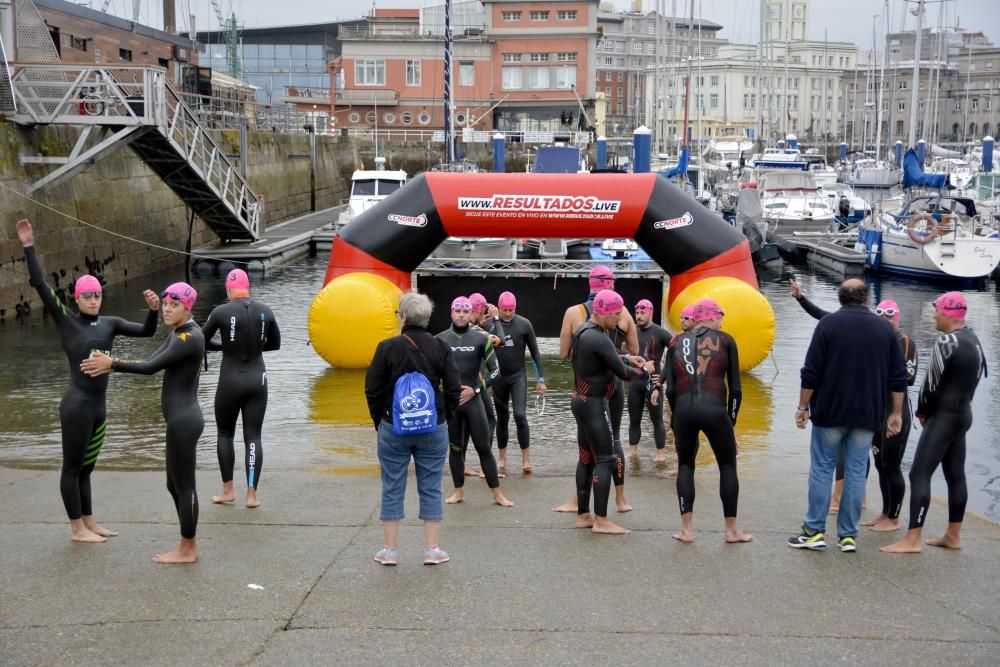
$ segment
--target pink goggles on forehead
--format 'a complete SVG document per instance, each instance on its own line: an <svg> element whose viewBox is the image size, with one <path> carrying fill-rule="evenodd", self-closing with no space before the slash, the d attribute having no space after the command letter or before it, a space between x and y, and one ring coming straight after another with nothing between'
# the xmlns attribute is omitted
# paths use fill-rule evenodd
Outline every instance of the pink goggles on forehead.
<svg viewBox="0 0 1000 667"><path fill-rule="evenodd" d="M473 305L467 297L461 296L453 300L450 310L462 312L471 312L473 308Z"/></svg>

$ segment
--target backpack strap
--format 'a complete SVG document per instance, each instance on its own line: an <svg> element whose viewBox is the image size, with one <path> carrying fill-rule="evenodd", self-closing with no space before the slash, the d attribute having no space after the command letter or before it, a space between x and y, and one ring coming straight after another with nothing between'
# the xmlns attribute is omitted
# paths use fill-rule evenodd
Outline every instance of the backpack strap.
<svg viewBox="0 0 1000 667"><path fill-rule="evenodd" d="M423 351L415 342L411 337L406 334L401 334L403 338L405 338L413 348L417 351L427 364L428 369L432 369L433 367L426 355Z"/></svg>

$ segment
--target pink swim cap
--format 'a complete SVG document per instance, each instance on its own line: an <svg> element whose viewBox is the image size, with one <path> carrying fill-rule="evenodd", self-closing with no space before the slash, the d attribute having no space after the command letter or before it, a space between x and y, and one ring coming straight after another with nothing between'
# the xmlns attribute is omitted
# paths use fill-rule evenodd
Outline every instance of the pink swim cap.
<svg viewBox="0 0 1000 667"><path fill-rule="evenodd" d="M881 315L879 316L886 315L899 322L901 314L898 304L892 300L882 300L876 307L876 314Z"/></svg>
<svg viewBox="0 0 1000 667"><path fill-rule="evenodd" d="M719 304L713 300L709 299L702 299L694 305L693 319L697 322L702 322L712 320L724 316L724 312Z"/></svg>
<svg viewBox="0 0 1000 667"><path fill-rule="evenodd" d="M965 297L960 292L952 291L943 294L938 297L934 303L936 310L950 317L958 319L965 319L968 307Z"/></svg>
<svg viewBox="0 0 1000 667"><path fill-rule="evenodd" d="M248 276L245 271L237 268L230 271L227 276L225 284L228 290L240 290L249 291L250 284Z"/></svg>
<svg viewBox="0 0 1000 667"><path fill-rule="evenodd" d="M593 303L593 312L598 315L604 315L614 313L619 311L623 308L624 304L623 298L616 292L612 290L603 290L595 296Z"/></svg>
<svg viewBox="0 0 1000 667"><path fill-rule="evenodd" d="M497 306L502 309L512 309L516 308L516 298L514 294L508 291L505 291L499 296Z"/></svg>
<svg viewBox="0 0 1000 667"><path fill-rule="evenodd" d="M471 304L473 312L482 312L486 310L488 303L486 297L480 293L474 293L468 297Z"/></svg>
<svg viewBox="0 0 1000 667"><path fill-rule="evenodd" d="M472 305L470 301L467 297L463 296L459 296L454 299L451 305L451 310L468 311L472 311Z"/></svg>
<svg viewBox="0 0 1000 667"><path fill-rule="evenodd" d="M161 295L161 299L170 299L178 301L188 310L192 310L197 298L197 291L191 286L184 282L178 282L172 284L165 289Z"/></svg>
<svg viewBox="0 0 1000 667"><path fill-rule="evenodd" d="M615 280L614 272L609 267L602 265L598 265L593 268L589 275L589 283L590 289L595 291L608 288Z"/></svg>
<svg viewBox="0 0 1000 667"><path fill-rule="evenodd" d="M74 287L74 298L78 299L82 293L89 292L96 292L101 293L103 290L100 282L94 275L86 274L76 279Z"/></svg>
<svg viewBox="0 0 1000 667"><path fill-rule="evenodd" d="M682 309L681 314L682 318L690 319L694 319L695 309L694 305L688 305Z"/></svg>
<svg viewBox="0 0 1000 667"><path fill-rule="evenodd" d="M644 310L653 311L653 304L647 299L641 299L635 306L636 311Z"/></svg>

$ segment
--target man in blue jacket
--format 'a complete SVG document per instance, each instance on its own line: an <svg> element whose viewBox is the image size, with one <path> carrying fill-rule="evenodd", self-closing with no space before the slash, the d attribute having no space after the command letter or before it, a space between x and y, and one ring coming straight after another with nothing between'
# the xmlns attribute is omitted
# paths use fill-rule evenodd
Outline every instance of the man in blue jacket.
<svg viewBox="0 0 1000 667"><path fill-rule="evenodd" d="M903 400L907 385L906 369L895 331L887 322L867 309L868 288L861 279L849 279L841 285L838 296L842 308L820 320L815 329L801 373L800 399L795 415L796 426L803 430L810 419L813 423L810 451L809 502L801 533L789 539L789 547L804 549L821 549L826 546L825 529L834 471L842 450L845 456L845 482L837 524L840 551L851 553L855 551L865 485L867 461L874 433L885 423L889 437L901 430ZM886 394L892 397L891 413L886 419Z"/></svg>

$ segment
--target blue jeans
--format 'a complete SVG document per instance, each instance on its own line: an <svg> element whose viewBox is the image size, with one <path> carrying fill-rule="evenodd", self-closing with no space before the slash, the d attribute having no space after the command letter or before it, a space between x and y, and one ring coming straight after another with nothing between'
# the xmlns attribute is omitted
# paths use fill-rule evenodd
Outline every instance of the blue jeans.
<svg viewBox="0 0 1000 667"><path fill-rule="evenodd" d="M419 518L425 521L441 521L443 517L443 507L441 485L444 464L448 451L448 431L446 422L439 425L433 433L421 435L399 436L394 433L391 424L384 421L379 424L377 440L377 452L381 467L382 494L380 520L385 521L398 521L404 518L404 500L409 463L412 456L415 468L420 507Z"/></svg>
<svg viewBox="0 0 1000 667"><path fill-rule="evenodd" d="M860 518L865 489L867 462L874 434L871 430L848 427L820 427L813 424L811 438L811 457L808 496L808 510L803 520L804 527L813 531L825 531L826 521L830 506L834 473L841 450L845 454L844 473L844 484L837 521L838 538L856 537L858 533L857 525Z"/></svg>

